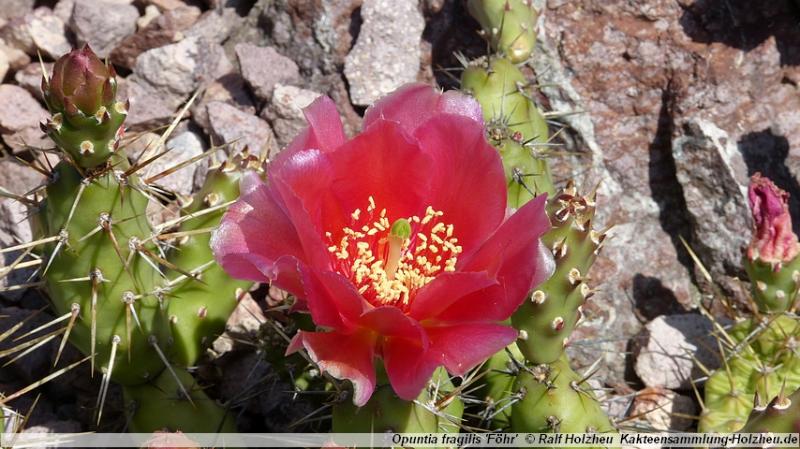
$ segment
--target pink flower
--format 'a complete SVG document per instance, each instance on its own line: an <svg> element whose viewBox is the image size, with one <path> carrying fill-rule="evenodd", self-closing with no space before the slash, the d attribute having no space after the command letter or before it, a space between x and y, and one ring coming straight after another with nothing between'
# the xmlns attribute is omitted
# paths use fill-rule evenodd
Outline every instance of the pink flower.
<svg viewBox="0 0 800 449"><path fill-rule="evenodd" d="M753 260L757 259L770 263L781 263L791 261L800 251L800 245L797 238L792 229L792 223L788 205L789 194L779 188L770 180L756 173L751 179L748 195L754 223L753 236L747 251L748 259Z"/></svg>
<svg viewBox="0 0 800 449"><path fill-rule="evenodd" d="M426 85L407 85L376 103L366 113L363 132L347 141L334 103L326 96L317 100L305 110L309 126L269 165L266 184L253 174L243 180L241 199L229 209L213 238L212 247L219 263L234 277L272 283L296 295L321 331L297 333L288 352L304 347L321 368L338 378L353 381L355 405L364 405L375 389L375 358L382 358L391 384L399 397L409 400L417 396L438 365L459 376L514 340L518 332L501 323L515 311L531 289L550 274L553 264L538 238L551 227L544 211L545 197L538 197L506 219L506 183L499 155L485 140L480 106L472 99L456 92L441 93Z"/></svg>

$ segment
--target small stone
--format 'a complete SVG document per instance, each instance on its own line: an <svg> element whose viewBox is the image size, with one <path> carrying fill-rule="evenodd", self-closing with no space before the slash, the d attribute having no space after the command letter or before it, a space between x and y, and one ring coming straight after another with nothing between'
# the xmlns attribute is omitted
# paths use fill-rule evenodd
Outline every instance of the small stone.
<svg viewBox="0 0 800 449"><path fill-rule="evenodd" d="M112 62L123 67L132 68L135 64L138 56L148 50L176 43L184 38L183 32L194 24L200 15L200 10L195 7L184 6L159 15L155 18L145 27L141 27L138 33L126 37L112 52L110 56ZM151 4L150 8L157 9Z"/></svg>
<svg viewBox="0 0 800 449"><path fill-rule="evenodd" d="M204 145L202 138L193 132L185 131L169 139L166 144L167 152L147 167L144 177L155 176L176 165L203 153ZM167 176L154 181L154 183L173 192L185 195L191 195L193 188L195 174L201 162L188 165Z"/></svg>
<svg viewBox="0 0 800 449"><path fill-rule="evenodd" d="M138 9L132 5L121 2L105 0L77 0L74 7L70 22L71 27L75 34L79 44L88 43L99 57L107 57L116 46L127 36L136 32L136 22L139 17Z"/></svg>
<svg viewBox="0 0 800 449"><path fill-rule="evenodd" d="M0 36L7 44L27 53L27 54L35 56L38 50L48 57L54 59L71 50L71 46L66 37L66 28L64 22L49 9L43 7L22 16L14 18L0 30Z"/></svg>
<svg viewBox="0 0 800 449"><path fill-rule="evenodd" d="M205 89L200 98L196 101L191 110L193 120L203 128L206 132L210 134L210 126L208 121L207 104L217 101L229 104L248 114L255 114L256 110L255 106L248 91L244 78L238 73L231 73L223 76L213 82Z"/></svg>
<svg viewBox="0 0 800 449"><path fill-rule="evenodd" d="M353 103L359 105L368 105L406 83L415 81L420 68L420 44L425 22L419 9L417 0L364 0L361 10L363 23L356 43L346 58L344 72L350 85L350 92Z"/></svg>
<svg viewBox="0 0 800 449"><path fill-rule="evenodd" d="M35 0L3 0L2 8L0 8L0 19L11 19L15 17L21 16L29 12L34 9Z"/></svg>
<svg viewBox="0 0 800 449"><path fill-rule="evenodd" d="M182 101L182 97L174 98L159 91L135 74L119 80L118 98L130 100L130 109L125 123L126 127L135 130L140 130L163 124L171 119L175 111L176 106Z"/></svg>
<svg viewBox="0 0 800 449"><path fill-rule="evenodd" d="M690 429L695 421L689 417L698 415L698 406L691 397L679 394L663 388L657 387L653 388L646 388L636 394L630 416L638 416L644 419L657 431L685 431Z"/></svg>
<svg viewBox="0 0 800 449"><path fill-rule="evenodd" d="M720 365L720 360L713 348L717 347L715 339L711 334L713 329L712 323L703 316L696 314L680 314L678 315L660 316L648 323L636 340L637 348L635 366L635 372L646 386L683 390L692 389L692 380L703 377L703 371L694 363L695 358L709 370L717 369Z"/></svg>
<svg viewBox="0 0 800 449"><path fill-rule="evenodd" d="M280 54L272 47L262 47L245 43L236 44L235 49L241 69L242 74L255 95L260 99L265 101L271 98L275 85L279 83L291 83L299 80L299 70L294 61Z"/></svg>
<svg viewBox="0 0 800 449"><path fill-rule="evenodd" d="M226 322L226 333L235 336L243 337L250 336L255 336L263 323L268 321L259 305L252 297L249 293L245 292L239 300L238 304Z"/></svg>
<svg viewBox="0 0 800 449"><path fill-rule="evenodd" d="M43 95L41 89L41 83L43 74L42 69L42 64L37 62L29 64L14 74L14 78L18 85L24 88L40 101L43 101ZM53 63L43 63L48 75L52 72Z"/></svg>
<svg viewBox="0 0 800 449"><path fill-rule="evenodd" d="M187 6L182 0L146 0L145 2L148 6L152 6L156 7L162 11L168 11Z"/></svg>
<svg viewBox="0 0 800 449"><path fill-rule="evenodd" d="M43 145L46 141L39 127L40 122L46 118L48 113L27 90L15 85L4 84L0 86L0 134L7 145L16 151L24 147L24 144L35 146Z"/></svg>
<svg viewBox="0 0 800 449"><path fill-rule="evenodd" d="M149 5L145 7L145 12L137 21L137 29L141 30L145 28L154 20L161 15L161 11L154 5Z"/></svg>
<svg viewBox="0 0 800 449"><path fill-rule="evenodd" d="M10 66L8 58L6 54L0 49L0 82L1 84L9 70Z"/></svg>
<svg viewBox="0 0 800 449"><path fill-rule="evenodd" d="M241 25L244 19L237 14L234 8L223 7L218 9L213 9L205 12L197 22L189 29L185 33L186 38L197 38L211 42L222 43L230 37L234 30Z"/></svg>
<svg viewBox="0 0 800 449"><path fill-rule="evenodd" d="M308 125L302 110L323 94L318 92L285 85L277 84L274 89L272 103L262 112L262 116L269 120L276 135L279 147L283 147L289 144L300 131Z"/></svg>
<svg viewBox="0 0 800 449"><path fill-rule="evenodd" d="M13 46L7 44L4 40L0 38L0 53L4 53L11 70L18 70L30 64L31 60L27 53Z"/></svg>
<svg viewBox="0 0 800 449"><path fill-rule="evenodd" d="M220 45L196 38L187 38L178 43L148 50L137 57L134 69L136 75L158 90L172 96L168 100L175 106L179 105L186 97L197 89L201 84L210 82L234 70Z"/></svg>
<svg viewBox="0 0 800 449"><path fill-rule="evenodd" d="M213 139L211 144L216 145L226 144L225 151L229 154L235 154L245 148L249 148L254 153L265 151L269 154L275 146L275 137L267 122L255 116L243 112L231 105L220 102L212 102L207 105L208 117Z"/></svg>
<svg viewBox="0 0 800 449"><path fill-rule="evenodd" d="M76 0L59 0L53 9L53 13L63 21L67 25L70 21Z"/></svg>

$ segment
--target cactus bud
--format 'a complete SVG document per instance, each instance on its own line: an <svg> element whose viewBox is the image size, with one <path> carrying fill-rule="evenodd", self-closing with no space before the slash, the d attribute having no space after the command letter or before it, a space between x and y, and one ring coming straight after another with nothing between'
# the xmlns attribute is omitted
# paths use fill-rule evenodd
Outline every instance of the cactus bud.
<svg viewBox="0 0 800 449"><path fill-rule="evenodd" d="M116 74L112 66L100 60L88 45L63 56L56 61L51 78L43 77L42 88L46 104L53 115L53 123L56 117L63 126L47 126L47 133L62 149L68 153L76 164L83 168L93 168L106 162L116 147L116 141L119 137L119 131L127 113L124 109L115 107L117 83L115 78Z"/></svg>
<svg viewBox="0 0 800 449"><path fill-rule="evenodd" d="M789 194L779 188L770 180L757 173L752 178L748 193L754 224L753 237L747 251L748 258L752 260L759 259L765 262L778 264L790 261L795 258L800 251L800 246L797 235L792 231L792 223L788 205Z"/></svg>

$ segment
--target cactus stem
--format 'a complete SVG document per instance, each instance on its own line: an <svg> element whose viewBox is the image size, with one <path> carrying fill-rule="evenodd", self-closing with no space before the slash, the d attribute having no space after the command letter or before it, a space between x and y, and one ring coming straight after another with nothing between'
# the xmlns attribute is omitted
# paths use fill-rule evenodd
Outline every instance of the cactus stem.
<svg viewBox="0 0 800 449"><path fill-rule="evenodd" d="M100 393L96 405L96 424L99 425L101 419L110 381L113 371L117 348L121 340L119 336L115 335L112 338L111 343L110 356L107 369L103 369L103 376L101 382Z"/></svg>
<svg viewBox="0 0 800 449"><path fill-rule="evenodd" d="M80 305L74 302L71 307L70 319L66 326L65 331L58 348L56 356L54 360L53 367L57 366L63 351L65 347L80 311Z"/></svg>
<svg viewBox="0 0 800 449"><path fill-rule="evenodd" d="M192 406L195 406L191 396L188 392L166 357L161 348L159 347L157 338L155 335L151 335L148 337L148 341L155 351L170 374L173 378L185 399L189 401Z"/></svg>

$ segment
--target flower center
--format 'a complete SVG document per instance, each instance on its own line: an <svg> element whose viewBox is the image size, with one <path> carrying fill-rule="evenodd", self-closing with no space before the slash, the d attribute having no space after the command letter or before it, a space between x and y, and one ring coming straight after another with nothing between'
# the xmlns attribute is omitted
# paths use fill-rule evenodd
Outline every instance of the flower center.
<svg viewBox="0 0 800 449"><path fill-rule="evenodd" d="M454 271L458 256L463 250L454 234L454 226L442 221L443 213L428 206L424 215L398 219L390 224L385 207L378 212L373 198L369 196L369 204L365 211L357 209L351 213L351 225L343 229L337 242L331 232L325 233L329 246L333 267L340 273L349 278L364 297L375 305L392 305L405 310L409 306L417 291L441 273Z"/></svg>

